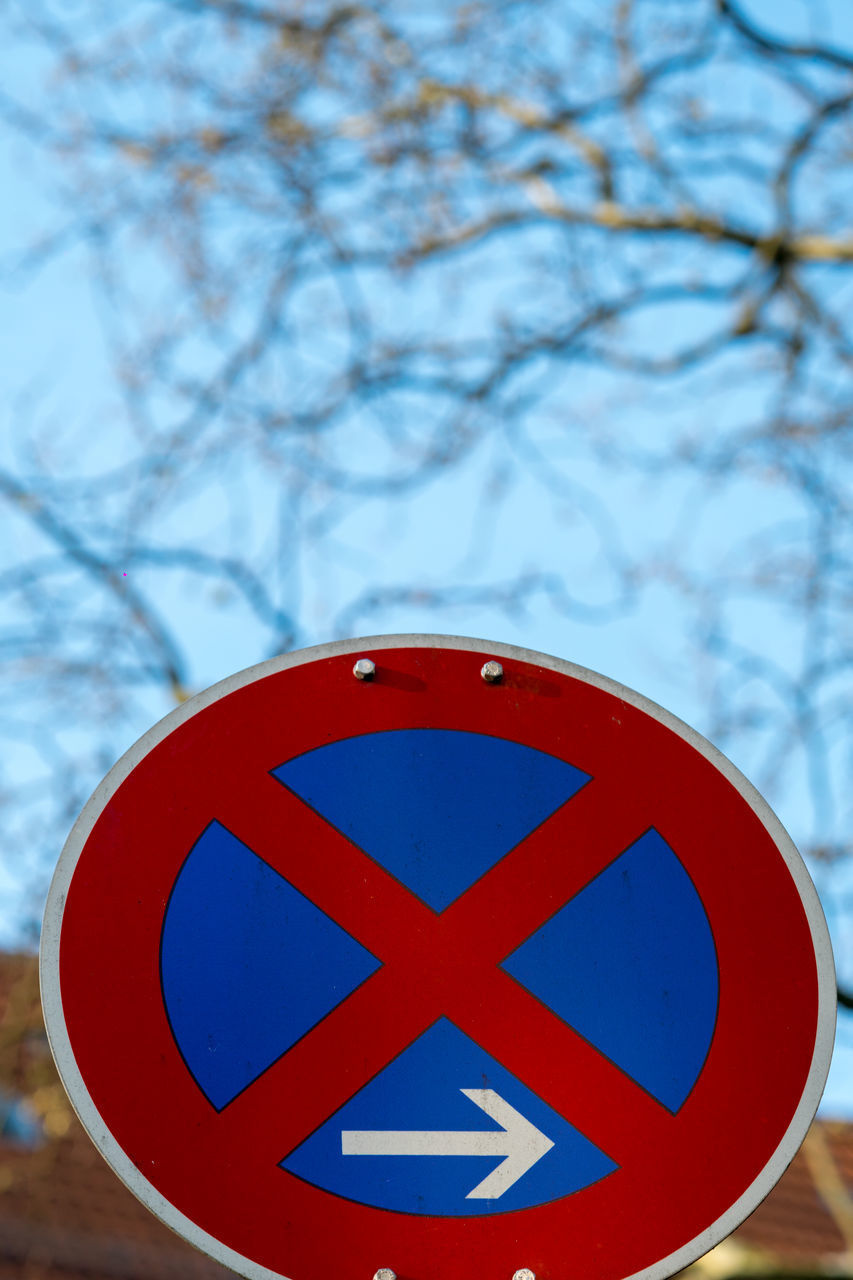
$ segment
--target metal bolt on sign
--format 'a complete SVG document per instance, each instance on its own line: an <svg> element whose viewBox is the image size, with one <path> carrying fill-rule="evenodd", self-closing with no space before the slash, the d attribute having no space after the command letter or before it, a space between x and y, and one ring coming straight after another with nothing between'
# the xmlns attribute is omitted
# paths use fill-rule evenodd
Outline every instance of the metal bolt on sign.
<svg viewBox="0 0 853 1280"><path fill-rule="evenodd" d="M379 1268L375 1273L373 1280L397 1280L396 1274L391 1268Z"/></svg>
<svg viewBox="0 0 853 1280"><path fill-rule="evenodd" d="M535 1272L527 1268L523 1268L514 1272L512 1280L536 1280Z"/></svg>
<svg viewBox="0 0 853 1280"><path fill-rule="evenodd" d="M371 681L375 674L375 664L371 659L365 658L360 658L355 663L353 669L353 673L357 679L365 681Z"/></svg>
<svg viewBox="0 0 853 1280"><path fill-rule="evenodd" d="M493 659L485 663L481 669L481 675L484 681L491 684L500 682L503 676L503 668L501 664Z"/></svg>

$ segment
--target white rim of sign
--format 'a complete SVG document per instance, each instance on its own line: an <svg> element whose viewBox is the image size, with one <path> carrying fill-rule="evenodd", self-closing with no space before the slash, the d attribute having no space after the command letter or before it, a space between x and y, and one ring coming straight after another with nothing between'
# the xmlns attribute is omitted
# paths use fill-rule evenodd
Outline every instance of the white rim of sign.
<svg viewBox="0 0 853 1280"><path fill-rule="evenodd" d="M818 1022L814 1053L804 1092L785 1135L756 1179L724 1214L687 1244L625 1280L663 1280L693 1262L727 1237L761 1202L783 1174L799 1148L817 1110L829 1070L836 1023L836 977L829 933L818 895L801 856L778 818L755 788L725 756L694 729L652 701L609 678L558 658L507 644L465 637L410 634L375 636L327 643L276 657L232 675L181 704L143 735L117 762L96 789L79 816L63 848L47 898L40 947L40 978L43 1010L49 1042L63 1082L78 1117L105 1159L130 1190L164 1223L215 1260L252 1280L289 1280L229 1248L185 1216L150 1183L125 1154L101 1117L86 1087L73 1054L63 1012L59 980L59 943L66 895L81 852L102 810L138 763L168 735L201 710L242 687L281 671L337 655L352 654L368 655L390 648L447 648L531 664L575 678L618 697L664 725L709 760L749 804L771 836L798 889L810 928L818 972Z"/></svg>

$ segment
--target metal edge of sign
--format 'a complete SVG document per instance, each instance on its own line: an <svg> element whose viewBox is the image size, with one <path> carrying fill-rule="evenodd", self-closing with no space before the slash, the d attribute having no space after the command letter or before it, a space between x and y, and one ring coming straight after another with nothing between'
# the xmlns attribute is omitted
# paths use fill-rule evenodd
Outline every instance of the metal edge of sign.
<svg viewBox="0 0 853 1280"><path fill-rule="evenodd" d="M696 730L648 698L610 678L559 658L510 644L467 637L427 634L391 634L329 642L274 657L223 679L176 707L144 734L118 760L89 798L65 842L48 892L40 942L40 989L47 1037L63 1083L76 1114L103 1157L134 1195L161 1221L207 1255L250 1280L290 1280L236 1252L197 1225L164 1197L129 1159L99 1114L77 1066L64 1018L59 980L59 943L66 896L79 856L102 810L138 763L173 731L203 709L240 688L281 671L334 656L396 648L442 648L491 654L502 659L532 664L571 677L607 692L657 720L697 750L731 783L767 829L796 884L808 922L816 957L818 984L818 1018L813 1057L801 1100L781 1141L756 1178L728 1210L684 1246L624 1280L664 1280L704 1255L734 1231L760 1204L793 1160L817 1111L830 1066L836 1023L836 974L829 932L817 892L799 851L768 803L731 761Z"/></svg>

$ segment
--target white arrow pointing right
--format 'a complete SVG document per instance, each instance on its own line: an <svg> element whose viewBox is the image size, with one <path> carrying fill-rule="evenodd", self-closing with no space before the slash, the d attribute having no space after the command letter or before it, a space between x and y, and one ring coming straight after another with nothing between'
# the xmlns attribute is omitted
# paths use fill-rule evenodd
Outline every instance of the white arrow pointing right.
<svg viewBox="0 0 853 1280"><path fill-rule="evenodd" d="M492 1089L461 1089L462 1093L502 1127L503 1132L487 1131L341 1131L342 1155L423 1156L505 1156L504 1160L467 1194L468 1199L498 1199L553 1147L554 1143Z"/></svg>

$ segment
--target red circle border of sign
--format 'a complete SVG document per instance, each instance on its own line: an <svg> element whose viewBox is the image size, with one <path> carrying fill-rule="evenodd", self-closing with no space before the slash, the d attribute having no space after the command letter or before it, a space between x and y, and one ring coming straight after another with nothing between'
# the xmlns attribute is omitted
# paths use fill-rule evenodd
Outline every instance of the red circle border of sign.
<svg viewBox="0 0 853 1280"><path fill-rule="evenodd" d="M182 1154L171 1171L161 1140L141 1154L139 1132L129 1140L126 1117L116 1124L102 1079L95 1082L100 1111L83 1076L92 1083L94 1050L82 1075L79 1064L81 1033L66 1024L66 1009L75 1006L75 996L67 991L64 1006L60 980L60 945L67 900L74 872L98 822L100 835L110 822L111 802L133 773L168 738L169 765L179 770L193 764L182 757L180 729L195 717L238 691L307 664L324 664L324 672L341 671L341 661L359 654L388 654L388 676L397 675L402 696L419 685L412 671L442 660L468 676L497 709L499 697L516 696L513 737L525 741L523 701L549 706L549 671L580 683L574 690L582 714L594 706L595 718L583 722L583 736L591 744L598 734L611 743L642 730L663 753L674 734L678 767L694 772L697 789L682 783L682 796L703 796L705 808L681 801L682 818L672 816L671 841L696 882L696 871L684 849L690 823L725 830L729 801L738 823L746 825L751 857L739 875L750 879L746 907L729 943L719 935L719 904L739 898L722 870L717 884L697 884L708 910L720 954L722 990L731 992L732 1015L721 1016L706 1066L688 1101L672 1122L683 1135L667 1148L673 1165L658 1187L654 1168L638 1182L637 1170L622 1169L585 1193L533 1209L471 1219L418 1219L343 1201L275 1170L275 1176L291 1181L292 1216L303 1215L302 1226L288 1221L286 1251L293 1260L296 1280L317 1280L329 1271L328 1243L317 1238L323 1231L334 1240L330 1248L347 1248L348 1275L366 1280L379 1266L391 1266L404 1280L453 1280L464 1275L486 1280L525 1265L546 1280L581 1269L592 1276L613 1277L631 1274L630 1248L606 1261L615 1229L604 1231L613 1187L639 1213L636 1229L656 1204L660 1219L669 1214L680 1183L694 1188L711 1177L696 1170L716 1159L712 1222L705 1221L700 1210L693 1214L690 1238L678 1241L662 1256L643 1238L647 1256L632 1274L647 1280L661 1280L686 1266L730 1233L761 1201L793 1158L816 1110L829 1067L835 1023L835 977L828 932L818 899L802 860L772 811L730 762L690 728L649 701L610 680L563 661L511 646L461 638L415 635L376 637L321 646L269 661L227 679L184 704L153 728L122 758L97 789L78 820L60 858L46 907L41 956L42 992L49 1038L64 1082L79 1116L104 1156L133 1192L164 1222L215 1259L254 1280L268 1280L285 1274L276 1257L272 1268L250 1256L244 1240L235 1249L233 1223L221 1230L233 1243L219 1241L220 1216L207 1206L207 1229L177 1207L175 1199L204 1219L185 1191L193 1172L203 1179L205 1173L193 1166L192 1123L180 1135ZM785 1111L784 1101L766 1100L760 1083L769 1077L767 1065L750 1070L749 1058L783 1007L791 1038L765 1093L788 1089L790 1119L767 1157L767 1135ZM750 1017L748 1000L756 994L726 977L735 944L747 946L747 961L759 976L750 1042L726 1041L727 1026ZM791 892L783 887L776 905L782 923L762 919L758 882L770 871L769 852L788 869ZM118 1061L110 1071L131 1067L131 1020L122 1023L120 1012L100 990L92 1004L102 1015L113 1013ZM479 680L478 664L491 656L508 664L503 694ZM140 962L133 989L121 993L126 1004L152 1005L151 976ZM453 694L445 694L433 727L484 728L451 709ZM586 1222L600 1215L598 1241L574 1239L567 1224L575 1205ZM726 1120L737 1120L738 1106L761 1131L753 1146L737 1128L726 1134ZM91 946L90 964L104 965L107 942L85 942L78 926L76 950ZM247 1240L260 1229L249 1206L241 1206L239 1218ZM201 1098L187 1075L188 1095L174 1104L190 1114ZM574 741L567 749L572 763L596 775ZM814 951L815 969L804 973L806 938ZM325 732L326 719L320 715L317 742L347 734ZM504 1056L504 1063L537 1091L537 1083ZM87 1021L78 1001L68 1020L78 1027ZM600 732L595 726L609 708L612 727ZM343 661L348 690L356 686L349 661ZM661 1230L661 1239L672 1245L679 1229ZM134 967L118 964L118 986ZM174 1085L181 1077L164 1068L164 1079ZM171 816L180 829L181 815L174 799ZM652 802L650 819L667 838L666 823L655 822ZM75 883L75 893L86 889L85 874ZM210 1161L202 1142L196 1160ZM726 1198L726 1186L735 1186L734 1199ZM99 889L108 903L112 887ZM488 705L477 692L479 712ZM120 1142L135 1149L132 1160ZM259 1251L270 1259L268 1241ZM127 881L127 864L118 873ZM270 769L288 756L268 762ZM513 670L520 675L513 691ZM583 1121L565 1113L583 1129ZM768 954L773 942L782 948ZM755 1118L761 1106L768 1114ZM104 1048L103 1029L97 1046ZM733 1080L736 1065L742 1076ZM150 1117L141 1126L151 1129Z"/></svg>

